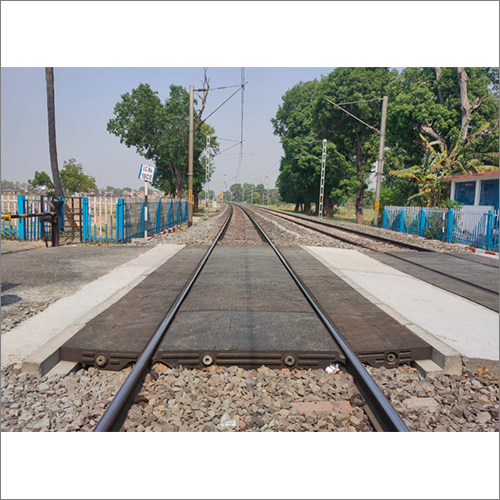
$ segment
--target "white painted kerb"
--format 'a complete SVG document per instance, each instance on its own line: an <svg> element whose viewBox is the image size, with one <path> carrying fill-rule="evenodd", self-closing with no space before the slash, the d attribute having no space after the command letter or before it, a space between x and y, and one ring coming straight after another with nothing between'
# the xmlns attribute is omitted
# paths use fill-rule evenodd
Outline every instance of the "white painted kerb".
<svg viewBox="0 0 500 500"><path fill-rule="evenodd" d="M87 314L86 321L90 319L87 313L126 287L135 286L186 245L158 245L128 262L121 265L93 282L86 285L80 290L74 294L56 301L41 313L27 320L17 327L1 336L1 362L3 367L21 362L62 331ZM101 311L96 310L96 314Z"/></svg>
<svg viewBox="0 0 500 500"><path fill-rule="evenodd" d="M355 250L351 250L317 247L305 247L309 252L323 260L382 302L386 304L413 323L419 326L463 355L472 358L499 360L499 317L497 313L486 308L408 275Z"/></svg>

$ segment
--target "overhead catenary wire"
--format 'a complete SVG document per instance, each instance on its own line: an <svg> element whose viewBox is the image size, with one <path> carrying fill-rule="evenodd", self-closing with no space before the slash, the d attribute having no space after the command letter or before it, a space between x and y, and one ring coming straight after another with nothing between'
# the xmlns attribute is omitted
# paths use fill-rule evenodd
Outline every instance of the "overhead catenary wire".
<svg viewBox="0 0 500 500"><path fill-rule="evenodd" d="M249 82L246 82L241 85L240 85L238 89L221 104L209 115L198 124L198 126L199 126L205 122L217 111L237 93L241 90L244 89L245 85Z"/></svg>
<svg viewBox="0 0 500 500"><path fill-rule="evenodd" d="M335 106L339 109L352 117L371 129L376 132L380 134L380 131L376 128L368 124L351 113L341 107L337 104L325 97L326 100L330 103Z"/></svg>
<svg viewBox="0 0 500 500"><path fill-rule="evenodd" d="M374 99L363 100L350 102L340 103L336 103L339 105L346 105L359 103L368 102L379 101L383 99L384 98L372 98Z"/></svg>

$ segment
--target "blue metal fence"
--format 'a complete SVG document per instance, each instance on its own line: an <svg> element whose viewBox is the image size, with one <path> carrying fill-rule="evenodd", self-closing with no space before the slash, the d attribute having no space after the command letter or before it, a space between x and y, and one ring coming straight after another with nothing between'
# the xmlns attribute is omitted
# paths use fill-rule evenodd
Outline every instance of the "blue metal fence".
<svg viewBox="0 0 500 500"><path fill-rule="evenodd" d="M485 210L480 208L472 207L453 209L412 207L399 207L385 206L383 220L383 228L400 232L443 241L462 244L486 250L499 251L499 210Z"/></svg>
<svg viewBox="0 0 500 500"><path fill-rule="evenodd" d="M147 236L151 235L180 224L187 222L188 209L187 208L187 200L160 199L156 201L152 203L148 202L148 217ZM123 215L123 229L122 238L123 242L129 242L133 238L145 237L145 223L144 216L145 204L143 200L141 202L124 202L122 211ZM121 220L117 218L119 225Z"/></svg>
<svg viewBox="0 0 500 500"><path fill-rule="evenodd" d="M89 198L83 197L82 202L82 218L81 229L83 242L101 242L124 243L130 242L132 238L143 237L145 233L144 220L144 201L131 201L119 198L111 211L106 216L98 215L89 202ZM187 222L188 208L187 199L175 199L160 198L148 201L148 225L147 232L148 236ZM24 240L36 240L41 239L41 223L39 218L25 218L12 221L2 221L2 235ZM42 199L26 199L24 195L18 195L17 200L17 213L22 214L46 212L50 211ZM65 216L65 209L63 204L61 222ZM64 224L59 224L62 229Z"/></svg>

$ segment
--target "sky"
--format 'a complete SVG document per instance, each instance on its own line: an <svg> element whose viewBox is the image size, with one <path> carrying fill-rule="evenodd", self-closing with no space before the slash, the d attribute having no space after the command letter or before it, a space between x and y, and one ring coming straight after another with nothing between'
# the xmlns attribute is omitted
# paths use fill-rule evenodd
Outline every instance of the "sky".
<svg viewBox="0 0 500 500"><path fill-rule="evenodd" d="M120 95L129 92L141 82L148 83L165 100L170 84L198 86L207 66L212 87L238 85L245 67L244 152L238 182L250 182L269 174L269 185L275 181L281 150L269 120L275 116L283 94L296 83L320 77L336 67L369 66L399 67L416 66L497 66L499 58L499 2L477 1L392 2L305 1L99 2L1 2L1 179L27 181L38 170L50 171L44 66L54 67L57 140L59 166L72 157L84 166L85 173L96 177L98 186L141 187L137 176L143 159L105 130ZM2 461L2 496L16 498L68 498L87 471L81 468L88 463L92 486L84 492L92 499L121 494L123 498L157 498L155 477L165 478L166 492L176 498L235 498L236 494L251 498L392 498L407 490L408 464L427 463L429 449L445 450L448 456L482 457L467 463L468 477L492 478L488 481L442 481L444 477L456 477L456 460L441 461L435 471L426 467L425 480L411 484L414 498L498 498L498 441L478 433L414 433L408 436L337 433L286 435L282 433L245 434L188 433L125 437L122 432L104 436L82 436L77 433L2 433L2 454L10 459ZM239 93L208 120L222 139L240 140L241 101ZM238 155L217 156L211 189L218 190L236 174ZM226 99L234 89L211 92L205 116ZM402 449L402 438L407 452L404 460L395 459L394 450ZM96 451L114 449L113 461ZM126 477L146 477L145 481L114 481ZM58 481L47 481L53 474L56 463ZM133 456L148 457L139 464ZM376 449L376 462L373 453L358 451ZM43 450L42 455L25 450ZM358 471L364 472L360 483Z"/></svg>
<svg viewBox="0 0 500 500"><path fill-rule="evenodd" d="M162 5L166 25L155 31L150 16L138 35L128 33L142 23L143 11L129 8L135 2L121 2L120 14L128 23L105 25L106 13L116 19L116 11L109 2L101 2L95 15L90 7L94 2L66 2L54 12L71 23L58 23L56 31L46 43L48 50L40 50L40 37L35 44L21 44L20 29L30 33L39 29L38 17L46 14L47 5L37 13L35 3L29 2L31 17L24 11L14 9L16 2L3 2L2 11L20 20L22 27L2 21L2 57L1 82L1 179L26 183L37 170L51 174L48 141L46 90L44 65L54 66L57 151L59 170L71 158L82 164L85 173L95 177L99 189L107 186L139 188L145 183L137 178L141 163L152 164L107 131L105 127L122 95L137 87L139 83L148 83L163 101L168 97L170 84L199 88L206 66L211 88L240 85L243 67L247 84L244 91L243 120L243 156L238 173L239 145L215 157L210 189L217 192L236 182L246 182L274 187L278 175L282 148L270 121L276 114L285 92L299 82L320 78L339 66L375 65L401 68L410 65L421 65L420 59L426 48L423 40L409 49L400 45L401 36L408 35L404 27L391 26L391 32L377 31L365 46L359 46L359 31L365 26L373 27L372 16L380 13L380 2L307 2L308 10L302 2L289 2L285 11L278 2L248 2L209 2L194 2L198 16L190 15L195 35L190 41L181 27L172 27L171 19L185 19L190 10L184 2L145 2L140 5ZM241 139L241 90L207 120L215 129L222 151ZM234 92L235 88L211 91L203 117L208 115ZM412 8L388 1L391 5L389 18L401 15L408 17ZM498 49L480 60L474 55L475 65L498 65ZM338 21L356 15L356 29L351 29ZM416 9L410 16L416 23L419 17L426 19L422 9ZM325 32L321 31L325 16L332 19L333 25ZM433 2L433 11L438 12L448 2ZM78 50L67 51L64 44L67 39ZM431 48L439 42L439 33L433 33ZM255 33L252 27L259 23L265 27ZM88 30L90 23L97 24L102 29ZM148 39L156 36L161 43L151 44ZM354 5L364 5L364 17ZM220 19L219 13L224 13L231 22ZM473 5L486 4L491 9L492 2L477 2ZM221 30L212 29L217 22L221 23ZM463 46L464 59L471 58ZM15 43L9 43L9 34L14 37ZM45 29L42 38L50 37ZM404 2L410 6L420 2ZM177 28L182 35L175 38ZM458 2L465 7L470 2ZM143 43L147 50L139 50Z"/></svg>
<svg viewBox="0 0 500 500"><path fill-rule="evenodd" d="M56 126L56 134L59 168L63 169L63 162L73 158L83 165L85 173L96 178L97 185L101 188L108 186L139 188L144 184L138 177L141 163L155 164L139 156L134 147L128 149L117 137L106 130L107 122L114 116L113 109L124 93L129 93L141 83L147 83L156 91L163 103L168 96L170 85L201 88L204 71L203 67L183 68L76 68L54 67ZM243 106L240 91L209 118L208 123L214 127L219 141L221 154L213 158L215 170L209 188L218 191L236 182L261 183L273 187L279 171L279 162L282 152L279 137L274 135L271 120L275 116L284 93L300 81L313 80L331 72L333 68L292 68L244 67L245 85ZM1 68L1 119L2 123L1 140L2 180L26 182L34 177L35 170L44 171L51 175L48 136L45 72L44 67L32 68ZM242 67L207 67L211 88L240 85ZM203 117L207 117L233 93L237 88L210 91ZM243 111L243 154L238 174L239 146L236 141L240 141L242 107Z"/></svg>

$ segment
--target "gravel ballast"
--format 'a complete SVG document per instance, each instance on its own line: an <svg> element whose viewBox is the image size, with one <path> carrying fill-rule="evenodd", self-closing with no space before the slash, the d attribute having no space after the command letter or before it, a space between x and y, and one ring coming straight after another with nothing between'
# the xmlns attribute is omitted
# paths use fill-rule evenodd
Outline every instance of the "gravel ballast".
<svg viewBox="0 0 500 500"><path fill-rule="evenodd" d="M145 385L132 408L122 430L128 431L177 432L217 432L221 431L248 432L282 431L287 432L322 431L352 432L371 431L372 427L362 409L349 407L348 400L356 390L349 375L343 372L331 375L323 370L281 370L266 368L255 370L213 367L202 370L170 369L158 363L147 377ZM466 371L462 376L441 375L425 378L412 367L404 366L393 369L367 368L370 373L399 413L411 431L426 432L499 432L498 394L498 381L483 373L479 376ZM40 378L12 371L2 373L1 431L64 431L92 431L105 409L128 374L131 368L118 372L105 372L91 368L66 375Z"/></svg>

